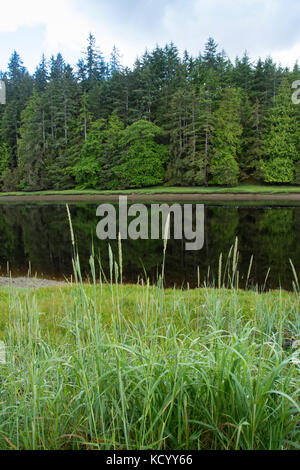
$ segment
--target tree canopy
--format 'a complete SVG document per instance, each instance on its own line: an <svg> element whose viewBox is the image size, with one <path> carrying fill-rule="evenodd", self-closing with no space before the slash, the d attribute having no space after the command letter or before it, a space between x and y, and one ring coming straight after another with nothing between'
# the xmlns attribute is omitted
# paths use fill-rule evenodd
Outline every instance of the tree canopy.
<svg viewBox="0 0 300 470"><path fill-rule="evenodd" d="M96 39L90 33L85 51L74 68L67 64L60 53L47 60L44 54L33 75L29 74L16 50L12 55L6 72L0 72L0 78L6 82L7 96L6 104L0 106L0 183L2 190L34 190L84 188L111 189L132 188L163 184L198 186L211 184L232 186L241 181L255 181L269 183L300 184L300 107L292 103L292 83L300 78L300 70L298 64L291 70L276 65L270 57L253 63L247 53L233 63L211 37L198 57L193 57L186 51L181 55L173 43L147 51L137 59L132 68L122 66L120 53L115 45L107 62L96 44Z"/></svg>

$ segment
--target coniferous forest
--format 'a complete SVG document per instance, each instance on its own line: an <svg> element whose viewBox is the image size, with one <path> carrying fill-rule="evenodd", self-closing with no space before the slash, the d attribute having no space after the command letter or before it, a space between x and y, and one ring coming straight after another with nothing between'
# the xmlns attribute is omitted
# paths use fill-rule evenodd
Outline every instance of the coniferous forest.
<svg viewBox="0 0 300 470"><path fill-rule="evenodd" d="M43 57L34 74L30 76L17 52L12 53L7 71L0 73L0 79L5 81L7 93L6 105L0 107L0 181L2 191L58 190L75 188L116 189L144 187L165 184L176 186L236 185L240 182L263 183L300 184L300 107L292 103L292 83L300 78L300 67L296 63L293 70L280 67L270 58L253 62L246 53L232 63L211 37L198 57L192 57L186 50L182 57L173 43L158 47L137 59L133 68L123 67L118 49L114 47L109 61L105 61L93 38L90 34L85 51L74 68L67 64L60 53L48 61Z"/></svg>

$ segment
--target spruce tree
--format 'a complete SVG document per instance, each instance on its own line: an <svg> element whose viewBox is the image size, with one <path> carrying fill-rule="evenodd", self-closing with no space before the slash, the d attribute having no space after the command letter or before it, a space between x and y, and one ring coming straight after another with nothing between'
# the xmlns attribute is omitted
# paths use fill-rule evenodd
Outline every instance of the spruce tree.
<svg viewBox="0 0 300 470"><path fill-rule="evenodd" d="M25 109L22 113L22 118L23 124L20 130L21 137L18 152L19 167L22 172L22 178L20 182L22 190L34 190L49 189L41 183L46 179L46 154L45 137L43 125L43 102L44 96L40 94L35 90Z"/></svg>
<svg viewBox="0 0 300 470"><path fill-rule="evenodd" d="M200 185L207 184L207 170L209 163L209 149L211 137L212 121L212 110L209 92L203 86L198 94L193 86L187 83L174 94L168 116L170 137L170 162L168 166L167 177L171 184L186 185Z"/></svg>
<svg viewBox="0 0 300 470"><path fill-rule="evenodd" d="M19 130L21 122L21 113L25 106L32 92L33 81L29 74L23 65L23 63L18 53L15 50L10 59L8 66L6 94L6 99L7 103L2 117L1 126L1 133L5 142L8 146L11 157L10 167L14 169L17 165L17 157L19 138Z"/></svg>
<svg viewBox="0 0 300 470"><path fill-rule="evenodd" d="M44 56L31 77L17 52L12 53L7 72L0 74L0 79L6 81L7 103L0 107L0 169L4 188L43 189L61 189L73 187L77 184L104 188L150 184L155 180L181 185L234 184L239 180L252 182L260 178L265 182L300 183L299 136L300 107L291 103L291 82L300 79L300 70L297 63L292 71L277 66L271 58L261 59L253 66L247 53L232 64L224 52L219 52L215 41L210 37L204 51L194 58L185 50L182 60L174 43L148 51L135 61L133 68L122 68L118 51L115 46L107 65L97 46L94 36L90 33L86 50L78 63L76 74L59 53L47 63ZM143 144L144 133L140 131L151 128L155 135L151 143L149 139ZM139 148L149 161L149 166L134 153ZM133 162L145 169L145 179L132 166ZM161 164L154 157L153 148L157 149L161 159ZM134 135L133 144L128 144L125 135ZM154 160L161 176L156 175L152 165ZM128 176L127 184L122 175L122 171Z"/></svg>
<svg viewBox="0 0 300 470"><path fill-rule="evenodd" d="M237 158L240 151L242 128L240 120L240 113L241 95L240 90L234 88L230 88L225 90L219 107L216 111L214 117L213 144L213 153L211 161L210 171L212 175L211 184L234 186L238 183L239 169Z"/></svg>
<svg viewBox="0 0 300 470"><path fill-rule="evenodd" d="M284 78L279 89L275 107L270 109L266 117L266 130L264 136L264 153L261 162L261 172L263 180L268 183L292 183L295 178L295 174L296 166L300 159L300 141L299 122L297 118L298 107L292 103L291 94L291 84L288 78Z"/></svg>
<svg viewBox="0 0 300 470"><path fill-rule="evenodd" d="M46 60L44 55L43 53L42 59L39 65L36 69L34 76L34 85L36 90L42 92L44 92L46 89L48 81L48 69Z"/></svg>
<svg viewBox="0 0 300 470"><path fill-rule="evenodd" d="M247 94L242 90L241 97L241 104L240 113L241 123L243 130L241 137L241 145L238 160L240 168L240 181L252 181L256 179L260 161L263 151L263 139L262 135L263 131L262 129L263 117L261 106L257 98L254 104L252 104Z"/></svg>

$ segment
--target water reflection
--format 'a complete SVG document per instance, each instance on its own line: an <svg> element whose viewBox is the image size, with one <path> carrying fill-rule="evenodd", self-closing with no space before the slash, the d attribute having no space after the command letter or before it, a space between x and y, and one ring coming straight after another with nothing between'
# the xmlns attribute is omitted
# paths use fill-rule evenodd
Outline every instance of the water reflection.
<svg viewBox="0 0 300 470"><path fill-rule="evenodd" d="M252 253L254 258L250 284L262 286L269 266L271 269L267 284L268 289L280 287L291 290L293 277L288 258L293 260L297 273L300 267L300 207L232 206L206 204L205 209L205 235L204 246L201 251L185 251L184 240L169 240L167 251L165 272L167 284L180 286L188 283L192 286L197 285L197 272L199 267L201 282L207 277L208 266L210 266L210 282L217 276L219 256L222 252L224 260L237 235L239 239L239 266L241 286L245 281ZM30 263L32 272L44 277L53 278L61 278L72 273L72 249L65 205L6 205L0 206L0 256L1 274L7 273L7 262L13 275L26 274ZM83 272L89 273L89 258L93 242L96 256L100 254L102 264L106 272L108 271L108 242L96 239L96 225L99 220L96 216L97 204L71 204L70 209ZM135 282L146 271L153 282L156 278L162 262L163 240L125 240L122 242L124 278L125 282ZM110 241L112 249L117 256L118 249L116 241Z"/></svg>

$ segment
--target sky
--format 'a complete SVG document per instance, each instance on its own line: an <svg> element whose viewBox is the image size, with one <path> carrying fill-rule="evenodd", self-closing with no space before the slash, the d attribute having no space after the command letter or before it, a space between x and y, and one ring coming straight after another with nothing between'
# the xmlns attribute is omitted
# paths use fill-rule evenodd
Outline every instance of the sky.
<svg viewBox="0 0 300 470"><path fill-rule="evenodd" d="M86 39L91 31L96 38L97 45L107 59L115 44L122 55L122 65L132 66L137 56L141 55L146 49L151 50L157 45L163 46L167 43L173 41L181 53L186 49L195 57L203 50L208 37L211 35L233 61L237 55L242 56L245 50L254 61L261 57L271 56L278 63L292 68L297 59L300 64L300 0L50 0L0 0L0 70L6 70L9 58L15 49L19 53L27 69L32 73L44 52L47 58L60 51L68 63L75 65L86 46Z"/></svg>

